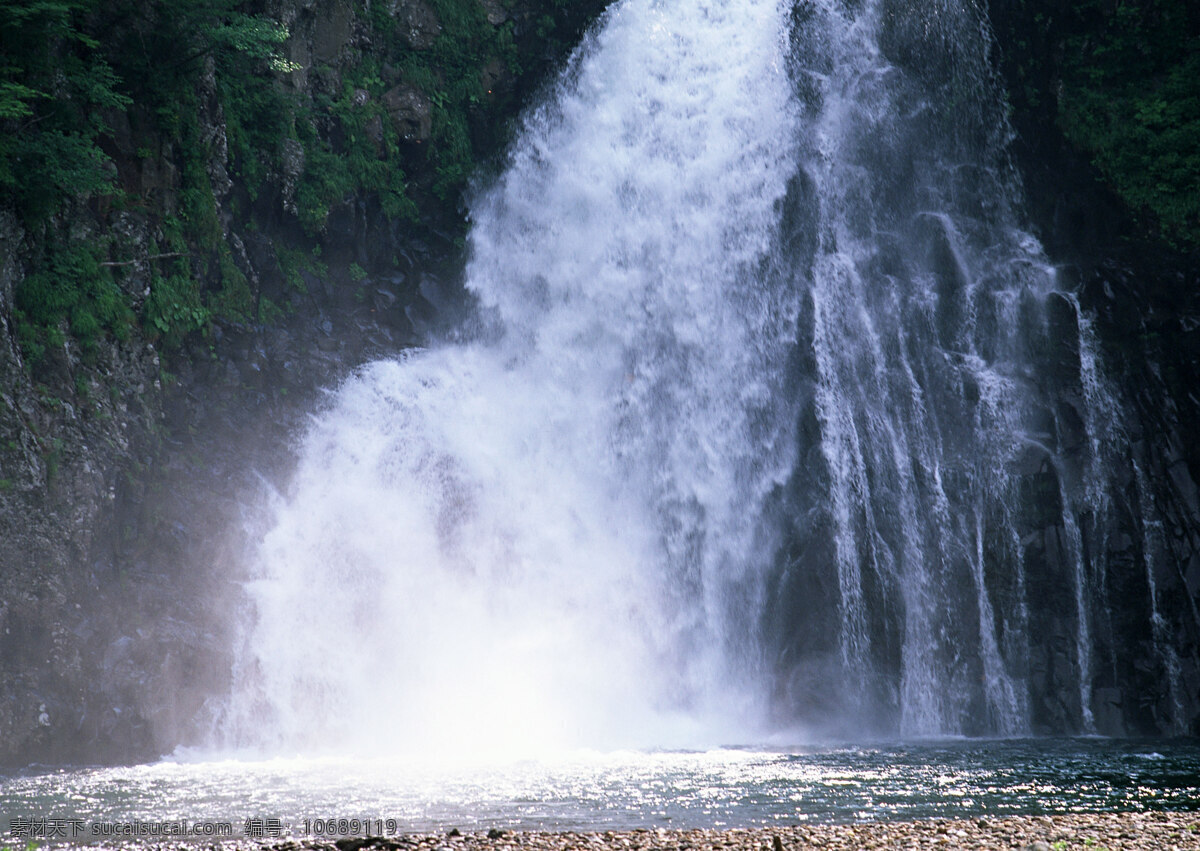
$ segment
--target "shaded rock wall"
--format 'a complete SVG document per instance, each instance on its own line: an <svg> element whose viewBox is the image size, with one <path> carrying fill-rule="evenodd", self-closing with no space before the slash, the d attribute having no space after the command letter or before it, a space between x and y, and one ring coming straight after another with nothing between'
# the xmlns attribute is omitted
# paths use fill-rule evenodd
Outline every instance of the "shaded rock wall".
<svg viewBox="0 0 1200 851"><path fill-rule="evenodd" d="M162 399L158 353L145 340L103 346L87 370L79 370L80 351L70 340L48 354L45 366L33 377L25 368L12 323L13 292L22 272L20 256L27 235L11 215L0 215L0 369L0 551L0 653L5 695L0 716L1 755L10 759L17 754L62 759L68 755L62 732L90 725L94 731L87 737L106 736L115 750L131 746L133 734L114 711L125 703L115 692L126 688L103 675L104 655L95 653L109 638L97 636L111 613L105 610L106 594L129 582L112 559L114 521L124 474L150 463Z"/></svg>

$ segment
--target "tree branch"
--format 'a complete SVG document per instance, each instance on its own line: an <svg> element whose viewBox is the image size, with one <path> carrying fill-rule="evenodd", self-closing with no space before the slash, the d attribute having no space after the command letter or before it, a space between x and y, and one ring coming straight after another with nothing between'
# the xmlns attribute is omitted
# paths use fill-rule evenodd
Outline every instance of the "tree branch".
<svg viewBox="0 0 1200 851"><path fill-rule="evenodd" d="M98 265L102 267L121 267L134 265L142 261L139 258L125 261L108 261L100 262ZM170 252L168 253L163 253L147 256L146 260L150 261L154 260L178 257L189 256L187 252Z"/></svg>

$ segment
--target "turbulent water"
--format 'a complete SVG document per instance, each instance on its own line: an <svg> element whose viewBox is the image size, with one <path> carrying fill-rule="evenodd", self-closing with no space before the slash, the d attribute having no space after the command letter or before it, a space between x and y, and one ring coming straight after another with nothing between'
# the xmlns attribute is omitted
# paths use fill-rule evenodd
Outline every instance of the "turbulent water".
<svg viewBox="0 0 1200 851"><path fill-rule="evenodd" d="M811 731L1018 735L1042 723L1092 730L1104 519L1112 504L1105 460L1119 434L1119 415L1080 311L1019 221L1019 192L1004 155L1008 131L988 61L988 34L979 8L947 0L622 0L611 8L543 104L527 116L503 175L474 198L466 280L475 315L447 341L364 368L337 390L304 437L294 486L279 504L248 589L255 607L222 729L223 744L273 752L511 753L570 747L689 747Z"/></svg>
<svg viewBox="0 0 1200 851"><path fill-rule="evenodd" d="M346 384L306 437L295 491L263 546L262 578L253 587L259 617L250 642L256 703L243 726L269 728L281 744L448 749L679 745L752 723L762 677L754 634L758 572L772 559L773 536L760 519L763 499L791 470L788 422L779 401L800 293L771 269L780 203L795 167L796 109L787 74L783 11L775 2L642 4L619 3L551 102L530 117L505 176L474 205L467 284L480 303L478 339L371 365Z"/></svg>

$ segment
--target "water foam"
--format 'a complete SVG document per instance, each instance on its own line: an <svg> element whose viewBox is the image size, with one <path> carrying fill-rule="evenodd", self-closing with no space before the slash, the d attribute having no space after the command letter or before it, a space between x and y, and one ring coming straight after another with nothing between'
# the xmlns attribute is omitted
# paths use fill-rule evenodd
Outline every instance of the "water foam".
<svg viewBox="0 0 1200 851"><path fill-rule="evenodd" d="M249 585L258 617L248 641L231 723L236 738L274 748L527 753L555 747L685 746L744 729L753 710L754 651L740 637L754 616L750 577L768 559L759 503L790 468L776 407L798 296L765 274L793 152L794 126L779 5L771 0L631 2L618 4L548 103L528 117L505 175L473 205L467 285L478 297L484 330L476 342L444 345L366 367L344 384L304 438L295 484L262 548L259 576Z"/></svg>

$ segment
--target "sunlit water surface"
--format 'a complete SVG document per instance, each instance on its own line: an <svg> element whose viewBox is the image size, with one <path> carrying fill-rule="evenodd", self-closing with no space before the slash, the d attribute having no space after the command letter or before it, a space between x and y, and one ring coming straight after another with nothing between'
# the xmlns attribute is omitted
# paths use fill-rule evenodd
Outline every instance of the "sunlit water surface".
<svg viewBox="0 0 1200 851"><path fill-rule="evenodd" d="M1200 742L1115 742L1097 739L970 741L793 749L731 748L702 752L575 754L554 759L496 764L412 764L399 760L282 759L256 762L171 760L152 765L27 772L0 780L0 818L74 818L90 823L141 820L227 821L236 825L239 836L246 818L277 818L288 833L303 834L315 819L390 820L398 832L505 829L593 831L645 827L744 827L794 823L1126 810L1185 810L1200 807Z"/></svg>

